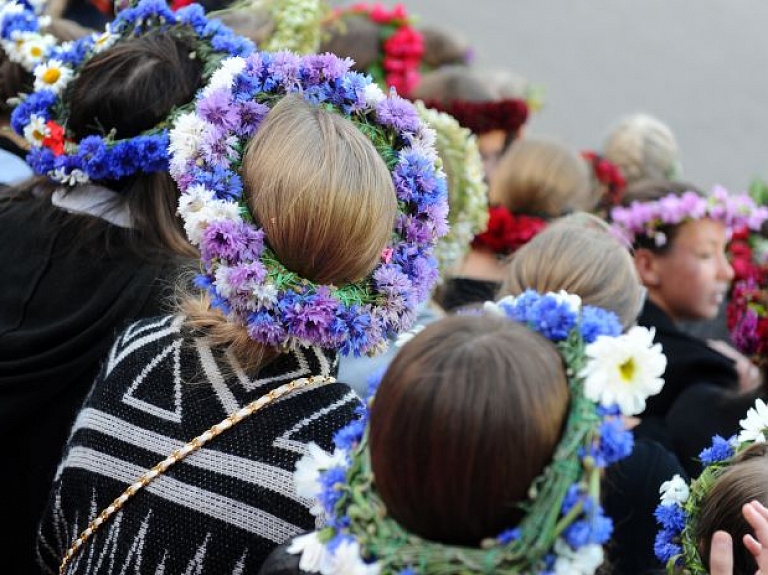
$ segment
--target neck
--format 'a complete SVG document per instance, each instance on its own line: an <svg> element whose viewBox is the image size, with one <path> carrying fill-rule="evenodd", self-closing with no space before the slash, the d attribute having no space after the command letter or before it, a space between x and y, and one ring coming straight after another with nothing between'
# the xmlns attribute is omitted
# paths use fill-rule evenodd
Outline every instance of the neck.
<svg viewBox="0 0 768 575"><path fill-rule="evenodd" d="M649 288L648 299L652 302L664 312L675 324L679 323L680 319L670 308L667 304L653 289Z"/></svg>
<svg viewBox="0 0 768 575"><path fill-rule="evenodd" d="M481 247L479 248L473 248L465 258L457 275L463 277L480 280L500 282L504 279L505 265L492 251L486 248Z"/></svg>

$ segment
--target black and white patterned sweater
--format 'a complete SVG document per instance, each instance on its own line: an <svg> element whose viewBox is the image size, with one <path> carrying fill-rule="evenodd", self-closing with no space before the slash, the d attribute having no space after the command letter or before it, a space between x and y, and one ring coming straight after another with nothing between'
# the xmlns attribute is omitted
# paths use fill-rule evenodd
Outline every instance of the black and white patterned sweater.
<svg viewBox="0 0 768 575"><path fill-rule="evenodd" d="M312 441L330 452L334 433L353 419L360 400L347 385L336 383L292 393L250 416L174 466L129 500L75 555L66 574L239 575L256 573L273 548L297 534L317 527L310 510L311 502L294 495L293 473L296 463ZM192 336L183 326L183 317L169 316L136 322L117 338L73 428L38 535L37 554L42 573L57 573L60 562L75 537L132 482L169 454L243 406L284 383L311 375L334 375L338 367L335 354L313 347L285 354L261 370L255 379L244 372L232 356L212 347L205 338Z"/></svg>

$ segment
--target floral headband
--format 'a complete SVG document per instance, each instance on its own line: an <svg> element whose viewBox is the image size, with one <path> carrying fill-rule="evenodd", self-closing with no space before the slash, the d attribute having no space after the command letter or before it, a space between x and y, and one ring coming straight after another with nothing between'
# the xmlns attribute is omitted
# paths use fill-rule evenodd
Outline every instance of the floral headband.
<svg viewBox="0 0 768 575"><path fill-rule="evenodd" d="M196 44L194 55L203 62L203 76L206 80L224 57L232 55L248 55L254 48L251 42L235 35L217 20L208 21L201 6L194 4L173 13L163 0L141 0L136 4L121 11L103 34L86 36L74 42L66 43L50 51L48 60L36 66L34 92L22 101L12 114L11 123L14 130L32 145L26 160L35 172L69 186L94 180L116 180L138 173L165 172L168 168L168 124L172 117L192 107L191 103L176 109L167 118L152 129L132 138L115 139L114 132L105 127L103 135L91 135L76 141L66 127L69 111L64 95L65 89L78 75L83 66L93 57L119 42L160 30L172 33L188 31Z"/></svg>
<svg viewBox="0 0 768 575"><path fill-rule="evenodd" d="M437 244L435 251L441 276L449 275L463 259L469 250L474 236L486 228L489 220L487 195L488 191L485 181L482 161L475 137L468 129L461 127L455 119L448 115L426 107L421 101L416 101L415 105L421 119L436 131L436 146L445 170L451 179L448 190L450 210L448 215L449 231Z"/></svg>
<svg viewBox="0 0 768 575"><path fill-rule="evenodd" d="M527 243L536 235L542 231L548 224L547 220L539 217L513 213L503 206L492 206L488 208L489 218L487 226L483 232L476 235L472 241L472 247L486 247L499 256L508 256Z"/></svg>
<svg viewBox="0 0 768 575"><path fill-rule="evenodd" d="M692 575L705 575L709 572L705 567L698 549L697 528L702 503L719 477L735 462L737 456L756 443L765 443L768 436L768 405L758 398L754 407L749 409L745 419L740 421L741 429L739 435L728 439L718 436L713 437L712 447L704 449L698 457L706 467L699 476L688 485L682 477L676 475L670 480L662 484L660 489L661 501L655 512L656 519L660 527L656 537L654 549L657 558L665 564L668 573L673 574L683 568Z"/></svg>
<svg viewBox="0 0 768 575"><path fill-rule="evenodd" d="M733 341L738 350L751 357L754 363L765 368L768 364L768 289L766 285L765 268L762 275L757 278L750 278L736 282L733 286L727 309L727 324Z"/></svg>
<svg viewBox="0 0 768 575"><path fill-rule="evenodd" d="M679 195L672 193L656 201L641 202L635 201L628 207L614 207L610 214L615 234L633 246L639 237L649 238L658 248L666 245L668 240L664 231L665 227L701 219L711 219L722 222L730 231L740 228L746 228L757 230L768 217L768 208L756 205L753 199L747 194L731 195L724 187L716 186L707 198L690 191Z"/></svg>
<svg viewBox="0 0 768 575"><path fill-rule="evenodd" d="M532 484L528 500L520 506L527 512L519 525L481 543L479 548L456 547L427 541L407 531L389 516L376 490L368 450L368 408L361 408L361 418L336 434L334 454L327 454L315 445L298 463L295 475L298 495L319 502L313 512L323 515L329 527L294 539L287 552L300 555L300 569L325 575L344 573L453 575L479 573L594 573L603 560L602 546L612 534L612 521L606 517L600 504L600 478L602 469L631 454L633 435L625 429L620 415L635 415L643 410L647 396L660 392L666 361L659 344L653 344L653 331L636 326L623 336L618 318L612 313L596 307L582 306L580 298L563 292L543 294L527 291L521 295L486 304L486 312L520 322L555 343L565 362L571 397L567 423L551 464Z"/></svg>
<svg viewBox="0 0 768 575"><path fill-rule="evenodd" d="M580 154L589 164L594 178L600 185L605 187L605 192L601 197L598 206L601 209L609 209L619 205L621 201L624 189L626 188L626 181L619 168L615 164L596 152L590 151L584 151Z"/></svg>
<svg viewBox="0 0 768 575"><path fill-rule="evenodd" d="M333 10L334 18L342 18L348 15L358 15L365 16L378 25L381 44L382 58L375 62L366 70L380 86L388 88L394 87L400 95L407 96L418 83L420 78L419 71L424 50L424 41L421 33L412 27L413 21L402 4L397 4L390 10L380 4L357 3L349 7Z"/></svg>
<svg viewBox="0 0 768 575"><path fill-rule="evenodd" d="M414 105L392 93L387 97L369 76L348 70L352 62L331 54L299 56L287 51L226 59L196 101L196 111L180 116L171 132L171 172L182 192L178 209L191 243L200 248L204 270L197 284L209 291L213 304L233 322L246 328L253 341L280 348L315 345L357 355L378 353L386 347L387 338L411 328L418 304L427 299L438 276L433 251L436 241L447 232L447 186L433 146L435 133L420 121ZM398 213L390 240L373 272L366 279L342 287L315 284L283 267L269 247L269 240L249 212L240 175L242 152L273 104L288 94L300 94L307 102L340 113L369 137L390 170L398 201Z"/></svg>
<svg viewBox="0 0 768 575"><path fill-rule="evenodd" d="M474 102L457 100L447 103L436 100L425 100L424 102L427 107L436 109L452 116L464 127L478 135L497 130L502 130L508 133L515 133L527 120L529 112L529 107L525 100L519 99L505 99L491 102Z"/></svg>
<svg viewBox="0 0 768 575"><path fill-rule="evenodd" d="M47 54L57 43L57 39L50 34L42 33L41 29L50 23L50 17L40 15L46 2L21 0L1 0L0 5L0 45L11 61L19 64L30 73L45 58Z"/></svg>

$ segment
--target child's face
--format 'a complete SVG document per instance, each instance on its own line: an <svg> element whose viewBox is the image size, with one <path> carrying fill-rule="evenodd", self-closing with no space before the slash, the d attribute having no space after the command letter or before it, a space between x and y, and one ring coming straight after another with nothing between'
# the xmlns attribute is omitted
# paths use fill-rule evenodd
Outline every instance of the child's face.
<svg viewBox="0 0 768 575"><path fill-rule="evenodd" d="M706 219L686 223L681 226L668 252L662 255L654 255L657 277L657 285L648 286L651 298L675 320L688 319L709 319L716 316L719 308L725 297L730 282L733 277L733 270L727 260L725 253L728 239L725 226L721 223L713 220Z"/></svg>

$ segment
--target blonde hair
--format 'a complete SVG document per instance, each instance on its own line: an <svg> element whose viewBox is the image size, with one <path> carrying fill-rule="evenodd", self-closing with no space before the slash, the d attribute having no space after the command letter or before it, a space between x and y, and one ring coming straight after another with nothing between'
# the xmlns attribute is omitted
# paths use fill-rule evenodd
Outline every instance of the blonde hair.
<svg viewBox="0 0 768 575"><path fill-rule="evenodd" d="M347 119L330 111L310 105L299 96L287 96L274 106L247 147L243 158L242 175L249 208L255 220L264 230L269 247L286 268L315 283L341 285L362 279L374 269L391 234L397 209L397 202L390 172L371 142ZM228 322L217 310L210 310L206 299L192 298L185 307L193 325L204 328L215 344L228 346L246 367L258 367L270 353L248 338L244 328Z"/></svg>
<svg viewBox="0 0 768 575"><path fill-rule="evenodd" d="M610 233L607 225L598 218L584 213L576 213L559 220L552 224L515 252L507 267L499 296L518 295L527 289L543 292L564 290L580 296L585 304L597 306L616 313L625 330L634 325L642 303L642 288L631 255Z"/></svg>
<svg viewBox="0 0 768 575"><path fill-rule="evenodd" d="M676 140L670 128L658 119L646 114L639 113L622 118L613 126L605 140L603 151L605 158L617 165L621 171L628 184L645 178L672 179L679 177L679 152Z"/></svg>
<svg viewBox="0 0 768 575"><path fill-rule="evenodd" d="M589 169L585 161L573 151L556 141L543 139L528 138L514 142L501 158L492 176L490 184L490 197L491 203L504 205L509 211L557 217L571 210L578 209L589 211L595 207L597 200L592 192Z"/></svg>
<svg viewBox="0 0 768 575"><path fill-rule="evenodd" d="M468 64L471 52L471 48L466 38L456 31L433 25L426 25L419 28L419 32L422 34L424 45L424 53L422 59L423 64L431 68L436 68L447 65L456 64Z"/></svg>
<svg viewBox="0 0 768 575"><path fill-rule="evenodd" d="M411 94L414 99L429 100L435 101L441 104L449 104L454 101L479 102L488 102L500 99L477 71L462 65L452 65L439 68L422 76L419 83L414 89Z"/></svg>

